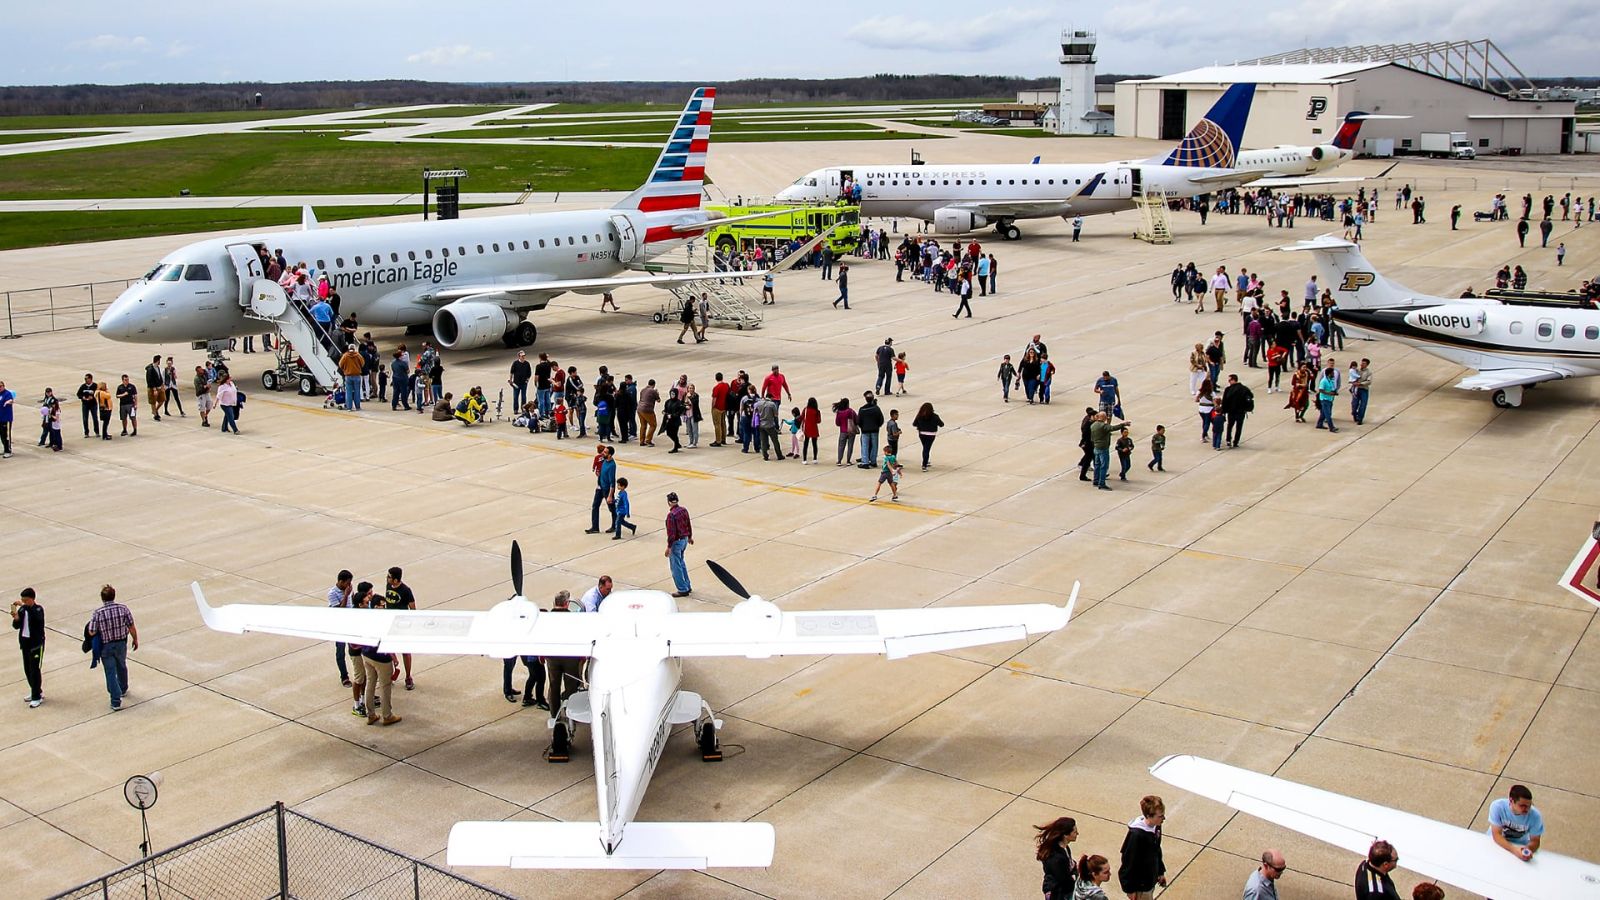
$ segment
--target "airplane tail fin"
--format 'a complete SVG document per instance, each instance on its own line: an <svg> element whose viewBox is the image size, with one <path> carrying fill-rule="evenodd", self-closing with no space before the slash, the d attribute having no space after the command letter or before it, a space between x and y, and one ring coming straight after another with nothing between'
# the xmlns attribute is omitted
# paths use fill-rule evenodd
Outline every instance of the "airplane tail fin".
<svg viewBox="0 0 1600 900"><path fill-rule="evenodd" d="M1232 168L1237 158L1256 87L1255 83L1242 83L1231 85L1200 121L1167 156L1152 157L1148 162L1159 165L1201 168Z"/></svg>
<svg viewBox="0 0 1600 900"><path fill-rule="evenodd" d="M1357 244L1328 235L1279 248L1287 252L1308 251L1314 256L1318 269L1318 280L1323 289L1331 291L1339 308L1345 310L1404 307L1417 305L1415 292L1378 274L1362 254ZM1427 298L1427 302L1437 302L1436 298Z"/></svg>
<svg viewBox="0 0 1600 900"><path fill-rule="evenodd" d="M775 831L771 824L756 822L632 822L626 828L623 839L612 852L606 852L598 822L465 821L456 823L450 831L447 849L448 866L488 866L518 868L603 869L701 869L719 867L770 867L775 845Z"/></svg>
<svg viewBox="0 0 1600 900"><path fill-rule="evenodd" d="M704 170L710 135L716 87L696 88L677 121L645 183L613 207L622 210L636 210L644 213L699 209L704 185Z"/></svg>
<svg viewBox="0 0 1600 900"><path fill-rule="evenodd" d="M1368 113L1361 111L1351 111L1345 118L1334 138L1329 142L1335 147L1346 150L1353 150L1359 133Z"/></svg>
<svg viewBox="0 0 1600 900"><path fill-rule="evenodd" d="M1560 586L1592 604L1600 607L1600 521L1597 521L1589 537L1581 547L1561 579Z"/></svg>

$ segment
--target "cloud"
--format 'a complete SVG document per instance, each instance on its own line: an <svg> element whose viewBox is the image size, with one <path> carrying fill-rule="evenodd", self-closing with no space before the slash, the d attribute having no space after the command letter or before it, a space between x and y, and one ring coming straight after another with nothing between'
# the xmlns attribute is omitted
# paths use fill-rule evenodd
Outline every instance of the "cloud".
<svg viewBox="0 0 1600 900"><path fill-rule="evenodd" d="M467 44L457 44L437 47L411 54L406 57L406 63L434 66L449 66L469 62L483 62L492 60L495 56L492 52L485 50L478 50Z"/></svg>
<svg viewBox="0 0 1600 900"><path fill-rule="evenodd" d="M151 46L150 41L144 36L126 36L110 34L102 34L74 42L68 46L76 50L87 50L93 52L147 52Z"/></svg>
<svg viewBox="0 0 1600 900"><path fill-rule="evenodd" d="M182 40L175 40L168 44L164 52L164 56L168 58L179 58L187 55L195 49L193 45Z"/></svg>
<svg viewBox="0 0 1600 900"><path fill-rule="evenodd" d="M990 50L1022 38L1034 38L1033 28L1057 18L1050 11L1036 8L1018 9L1010 6L980 15L953 20L946 16L910 17L903 15L877 16L862 21L845 32L847 39L871 48L890 50L925 50L971 52Z"/></svg>

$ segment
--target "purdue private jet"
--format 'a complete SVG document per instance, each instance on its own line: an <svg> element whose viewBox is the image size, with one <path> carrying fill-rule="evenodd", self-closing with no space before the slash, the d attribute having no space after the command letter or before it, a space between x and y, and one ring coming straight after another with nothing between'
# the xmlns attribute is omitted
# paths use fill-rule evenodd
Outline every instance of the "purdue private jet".
<svg viewBox="0 0 1600 900"><path fill-rule="evenodd" d="M1571 900L1600 897L1600 865L1542 850L1525 862L1500 848L1485 830L1471 830L1387 807L1194 756L1168 756L1151 767L1150 772L1167 783L1364 857L1373 841L1380 838L1396 846L1404 868L1495 900Z"/></svg>
<svg viewBox="0 0 1600 900"><path fill-rule="evenodd" d="M1572 304L1504 302L1491 298L1446 299L1420 294L1377 274L1355 244L1328 235L1279 249L1310 252L1316 260L1321 284L1331 290L1337 306L1333 316L1351 332L1400 342L1478 371L1456 383L1456 388L1490 392L1497 408L1520 406L1525 387L1548 381L1600 374L1600 312Z"/></svg>
<svg viewBox="0 0 1600 900"><path fill-rule="evenodd" d="M547 723L552 732L551 761L566 757L573 727L587 724L592 740L598 820L593 822L460 822L452 827L446 856L451 866L645 869L768 866L772 858L776 834L770 824L754 822L638 822L633 820L675 725L691 724L702 759L721 759L717 734L722 725L699 695L679 688L683 658L742 657L756 659L799 654L880 654L890 658L1017 640L1066 627L1077 599L1076 585L1065 608L1042 604L907 609L784 612L771 602L752 596L717 563L707 565L742 601L726 612L678 613L674 599L657 590L619 591L608 595L596 613L547 613L523 596L521 549L513 542L511 558L513 596L487 611L354 609L268 605L209 606L197 584L191 587L202 619L213 630L232 633L261 632L378 647L383 652L477 655L504 658L520 655L588 658L586 682Z"/></svg>
<svg viewBox="0 0 1600 900"><path fill-rule="evenodd" d="M611 208L321 229L308 211L302 231L216 239L190 244L170 254L108 306L98 324L99 333L114 340L144 343L209 341L267 329L261 322L286 322L304 316L262 272L260 251L281 250L290 264L305 261L327 276L341 298L340 314L356 314L362 326L431 327L438 344L447 349L470 349L502 342L508 346L533 344L538 332L528 317L562 292L599 293L630 285L701 281L735 275L707 273L626 273L632 267L703 232L715 218L725 222L763 216L720 217L700 207L716 89L705 86L694 91L644 185ZM301 345L298 335L286 328L285 333Z"/></svg>

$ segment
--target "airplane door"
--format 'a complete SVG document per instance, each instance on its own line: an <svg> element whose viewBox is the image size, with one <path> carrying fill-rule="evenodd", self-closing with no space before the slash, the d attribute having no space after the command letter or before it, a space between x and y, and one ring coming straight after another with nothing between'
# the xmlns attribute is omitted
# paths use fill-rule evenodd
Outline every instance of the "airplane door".
<svg viewBox="0 0 1600 900"><path fill-rule="evenodd" d="M1120 167L1113 171L1113 188L1115 196L1122 199L1128 199L1133 197L1134 168Z"/></svg>
<svg viewBox="0 0 1600 900"><path fill-rule="evenodd" d="M250 244L231 244L226 247L235 266L237 278L236 285L236 296L240 306L249 306L252 294L252 288L256 281L265 277L256 248Z"/></svg>
<svg viewBox="0 0 1600 900"><path fill-rule="evenodd" d="M627 263L633 260L637 255L639 246L636 232L630 220L625 216L618 216L611 217L611 223L617 234L617 258L619 262Z"/></svg>

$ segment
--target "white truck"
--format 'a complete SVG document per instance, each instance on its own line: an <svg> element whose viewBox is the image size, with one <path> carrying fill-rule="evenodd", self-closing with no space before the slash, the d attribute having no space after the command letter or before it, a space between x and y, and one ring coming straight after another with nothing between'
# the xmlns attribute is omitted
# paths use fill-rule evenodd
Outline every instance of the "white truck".
<svg viewBox="0 0 1600 900"><path fill-rule="evenodd" d="M1425 132L1421 134L1417 152L1435 158L1475 159L1475 150L1464 132Z"/></svg>

